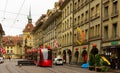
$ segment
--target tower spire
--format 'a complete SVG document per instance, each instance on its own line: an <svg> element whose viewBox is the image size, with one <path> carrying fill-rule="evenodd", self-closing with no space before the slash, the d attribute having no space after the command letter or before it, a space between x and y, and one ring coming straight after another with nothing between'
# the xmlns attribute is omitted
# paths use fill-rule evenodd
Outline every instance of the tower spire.
<svg viewBox="0 0 120 73"><path fill-rule="evenodd" d="M30 5L28 18L28 23L32 23L31 11L31 5Z"/></svg>

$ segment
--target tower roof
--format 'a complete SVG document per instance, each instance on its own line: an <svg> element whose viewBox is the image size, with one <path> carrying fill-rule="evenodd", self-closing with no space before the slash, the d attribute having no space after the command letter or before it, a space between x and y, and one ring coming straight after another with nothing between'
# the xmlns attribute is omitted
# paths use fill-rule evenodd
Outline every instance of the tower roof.
<svg viewBox="0 0 120 73"><path fill-rule="evenodd" d="M24 30L22 31L25 32L32 32L32 31L34 27L32 23L31 11L31 7L30 5L29 14L27 18L28 20L28 24L26 25Z"/></svg>
<svg viewBox="0 0 120 73"><path fill-rule="evenodd" d="M30 5L29 11L29 15L27 16L28 22L28 23L32 23L31 11L31 7Z"/></svg>
<svg viewBox="0 0 120 73"><path fill-rule="evenodd" d="M32 31L34 27L32 23L28 23L23 31L24 32L32 32Z"/></svg>

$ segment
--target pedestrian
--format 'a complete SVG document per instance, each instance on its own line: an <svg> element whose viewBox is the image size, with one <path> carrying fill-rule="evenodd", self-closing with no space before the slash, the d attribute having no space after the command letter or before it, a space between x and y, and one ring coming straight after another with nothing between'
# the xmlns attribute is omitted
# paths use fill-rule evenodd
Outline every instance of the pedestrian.
<svg viewBox="0 0 120 73"><path fill-rule="evenodd" d="M11 60L11 57L9 55L8 59Z"/></svg>

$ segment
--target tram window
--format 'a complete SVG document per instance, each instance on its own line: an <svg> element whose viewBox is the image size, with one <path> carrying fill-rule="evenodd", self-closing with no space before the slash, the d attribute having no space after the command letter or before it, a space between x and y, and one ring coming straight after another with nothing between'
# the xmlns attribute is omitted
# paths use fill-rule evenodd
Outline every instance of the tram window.
<svg viewBox="0 0 120 73"><path fill-rule="evenodd" d="M52 50L48 50L48 60L52 60Z"/></svg>

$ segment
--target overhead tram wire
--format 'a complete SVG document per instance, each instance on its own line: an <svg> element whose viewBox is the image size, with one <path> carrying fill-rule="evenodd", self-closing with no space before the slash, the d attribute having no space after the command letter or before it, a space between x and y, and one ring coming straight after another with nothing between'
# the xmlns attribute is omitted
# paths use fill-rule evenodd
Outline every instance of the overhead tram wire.
<svg viewBox="0 0 120 73"><path fill-rule="evenodd" d="M0 17L2 20L2 21L5 20L14 20L10 18L8 18L4 17L6 18ZM19 14L17 13L6 11L5 13L13 14L14 15ZM27 14L20 13L19 15L23 16L27 16ZM0 10L0 12L4 12L4 10Z"/></svg>
<svg viewBox="0 0 120 73"><path fill-rule="evenodd" d="M6 0L5 7L3 13L3 17L5 20L5 15L8 3L8 0Z"/></svg>
<svg viewBox="0 0 120 73"><path fill-rule="evenodd" d="M8 11L4 11L7 13L11 14L15 14L15 15L19 13L10 12ZM24 14L20 13L19 15L27 16L27 14ZM5 10L0 10L0 12L5 12L3 11Z"/></svg>
<svg viewBox="0 0 120 73"><path fill-rule="evenodd" d="M25 0L24 0L18 12L16 17L13 22L13 25L10 26L11 29L16 22L18 16L19 16L23 6L25 2ZM9 28L9 30L10 30L10 29Z"/></svg>
<svg viewBox="0 0 120 73"><path fill-rule="evenodd" d="M13 23L14 25L18 16L19 16L23 6L25 2L25 0L24 0L20 8L14 21Z"/></svg>

